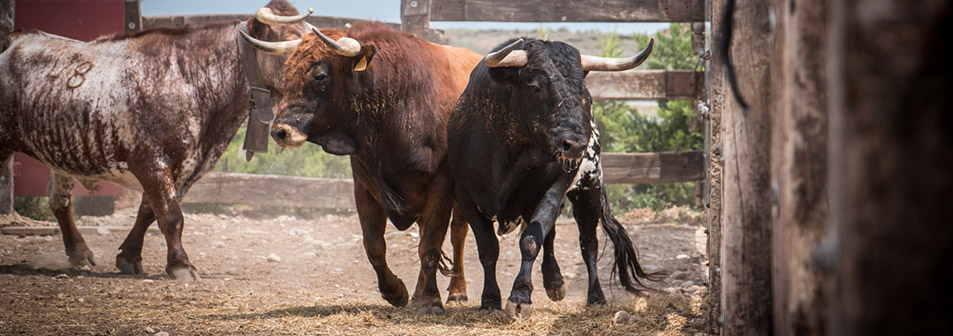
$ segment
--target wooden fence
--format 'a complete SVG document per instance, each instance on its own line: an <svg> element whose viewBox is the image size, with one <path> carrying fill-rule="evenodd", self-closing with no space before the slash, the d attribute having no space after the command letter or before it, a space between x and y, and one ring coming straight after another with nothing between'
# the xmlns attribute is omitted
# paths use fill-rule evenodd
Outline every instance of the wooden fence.
<svg viewBox="0 0 953 336"><path fill-rule="evenodd" d="M256 205L332 209L354 209L353 179L334 179L285 176L224 173L213 173L204 177L194 184L184 199L184 203L241 204L252 204ZM605 153L602 158L603 172L606 183L663 183L699 181L705 178L703 167L704 154L701 150L680 152L640 153Z"/></svg>

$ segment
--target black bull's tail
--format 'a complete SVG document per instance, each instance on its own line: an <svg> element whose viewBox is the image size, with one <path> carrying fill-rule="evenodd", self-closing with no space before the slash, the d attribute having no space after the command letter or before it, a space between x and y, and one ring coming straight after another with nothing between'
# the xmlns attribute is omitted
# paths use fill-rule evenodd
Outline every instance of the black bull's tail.
<svg viewBox="0 0 953 336"><path fill-rule="evenodd" d="M602 202L601 216L600 220L604 231L614 247L614 262L612 276L618 275L620 282L627 291L637 294L645 290L650 290L651 288L644 285L640 279L647 279L653 281L657 281L663 279L666 275L662 272L646 272L641 266L638 261L638 253L636 248L629 237L624 227L613 215L605 187L603 187L601 192Z"/></svg>

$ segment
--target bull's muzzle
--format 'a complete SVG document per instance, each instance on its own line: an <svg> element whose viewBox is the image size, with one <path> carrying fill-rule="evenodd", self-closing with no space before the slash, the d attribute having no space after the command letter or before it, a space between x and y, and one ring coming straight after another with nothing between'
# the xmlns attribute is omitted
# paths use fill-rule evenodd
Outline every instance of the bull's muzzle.
<svg viewBox="0 0 953 336"><path fill-rule="evenodd" d="M307 139L307 135L291 125L281 123L273 125L271 135L278 145L285 147L301 147Z"/></svg>

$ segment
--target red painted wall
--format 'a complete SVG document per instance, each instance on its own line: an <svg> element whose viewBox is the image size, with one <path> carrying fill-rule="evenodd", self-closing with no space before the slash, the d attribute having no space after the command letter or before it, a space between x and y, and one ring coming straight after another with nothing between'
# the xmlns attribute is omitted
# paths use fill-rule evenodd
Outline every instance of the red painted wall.
<svg viewBox="0 0 953 336"><path fill-rule="evenodd" d="M87 41L102 35L123 32L125 28L125 4L123 0L15 0L14 23L15 28L26 30L36 29L70 38ZM21 153L15 153L14 182L15 196L47 196L46 190L49 177L49 169L41 163ZM96 196L111 196L122 195L126 190L110 183L100 182ZM90 194L77 183L73 190L73 195L84 196Z"/></svg>

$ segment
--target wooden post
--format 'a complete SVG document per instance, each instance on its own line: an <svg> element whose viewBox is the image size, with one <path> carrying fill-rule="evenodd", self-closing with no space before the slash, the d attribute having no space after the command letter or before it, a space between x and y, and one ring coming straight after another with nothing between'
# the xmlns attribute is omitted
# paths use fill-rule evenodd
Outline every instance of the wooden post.
<svg viewBox="0 0 953 336"><path fill-rule="evenodd" d="M140 0L125 0L125 32L131 32L138 31L142 30L141 7Z"/></svg>
<svg viewBox="0 0 953 336"><path fill-rule="evenodd" d="M709 188L707 216L708 232L707 252L709 263L709 290L707 319L708 324L707 333L711 335L720 335L723 320L721 306L721 263L723 176L722 157L723 142L722 138L723 132L722 121L726 98L727 97L724 78L724 65L711 61L706 73L707 89L707 95L710 109L709 114L706 140L707 144L706 149L709 154L708 182ZM708 36L713 37L715 32L721 27L721 13L724 9L724 0L705 1L707 5L706 14L711 22L710 31ZM714 40L708 39L708 49L713 50Z"/></svg>
<svg viewBox="0 0 953 336"><path fill-rule="evenodd" d="M829 74L830 132L829 145L831 213L836 235L834 253L825 256L834 260L834 290L831 298L829 335L947 335L953 328L953 290L949 283L953 276L953 227L950 215L953 175L953 96L949 93L953 84L953 53L948 36L953 29L953 6L948 2L897 0L871 0L867 1L832 1L829 26Z"/></svg>
<svg viewBox="0 0 953 336"><path fill-rule="evenodd" d="M6 214L13 213L14 209L13 164L13 155L7 160L0 163L0 214ZM0 0L0 39L8 33L12 31L14 26L14 18L15 0ZM0 158L1 161L7 158Z"/></svg>
<svg viewBox="0 0 953 336"><path fill-rule="evenodd" d="M826 64L824 59L826 47L826 22L828 0L774 0L776 23L774 38L775 45L771 68L773 112L772 139L772 184L777 196L777 205L772 209L774 221L772 228L773 245L774 331L775 335L820 335L825 333L826 306L825 299L825 274L813 258L825 235L829 219L827 192L827 143L828 125Z"/></svg>
<svg viewBox="0 0 953 336"><path fill-rule="evenodd" d="M768 0L754 1L737 1L734 15L732 44L730 48L741 93L749 105L745 110L732 98L727 99L723 116L725 130L723 153L725 157L723 177L724 188L721 256L722 260L722 301L724 335L772 335L771 247L770 157L770 73L771 31Z"/></svg>
<svg viewBox="0 0 953 336"><path fill-rule="evenodd" d="M402 30L409 32L426 39L425 33L429 28L431 8L431 0L401 0L401 16Z"/></svg>

